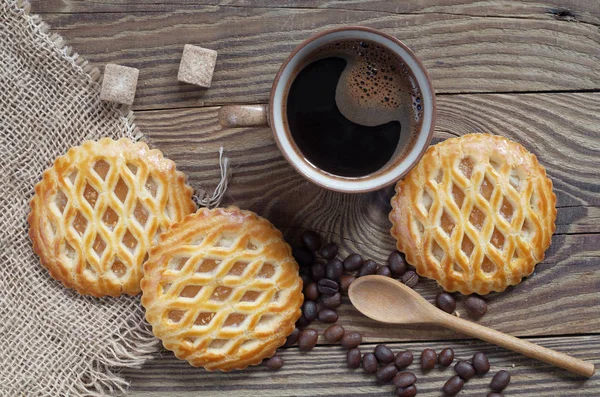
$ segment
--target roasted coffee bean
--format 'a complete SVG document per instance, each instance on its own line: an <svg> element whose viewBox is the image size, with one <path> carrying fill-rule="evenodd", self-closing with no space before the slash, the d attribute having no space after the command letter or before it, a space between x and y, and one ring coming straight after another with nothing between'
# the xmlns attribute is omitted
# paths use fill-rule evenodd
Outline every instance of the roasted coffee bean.
<svg viewBox="0 0 600 397"><path fill-rule="evenodd" d="M454 359L454 353L453 349L449 348L445 348L439 353L438 358L438 364L439 364L444 367L447 367L451 365Z"/></svg>
<svg viewBox="0 0 600 397"><path fill-rule="evenodd" d="M456 301L452 295L446 292L441 292L436 298L436 305L442 310L447 313L453 313L456 308Z"/></svg>
<svg viewBox="0 0 600 397"><path fill-rule="evenodd" d="M315 258L312 252L300 247L294 247L292 250L292 254L299 266L303 267L307 267L311 266L314 262Z"/></svg>
<svg viewBox="0 0 600 397"><path fill-rule="evenodd" d="M459 361L454 367L455 372L463 379L466 381L470 380L475 374L475 370L471 363L470 363L466 361Z"/></svg>
<svg viewBox="0 0 600 397"><path fill-rule="evenodd" d="M315 329L309 328L301 331L299 338L298 343L299 350L304 352L312 350L315 346L317 342L318 338L318 333Z"/></svg>
<svg viewBox="0 0 600 397"><path fill-rule="evenodd" d="M393 382L397 387L401 388L405 388L412 385L417 382L417 378L414 373L410 372L400 372L394 377Z"/></svg>
<svg viewBox="0 0 600 397"><path fill-rule="evenodd" d="M387 364L387 365L379 367L375 375L377 382L381 384L384 383L390 382L395 376L398 372L398 371L394 364Z"/></svg>
<svg viewBox="0 0 600 397"><path fill-rule="evenodd" d="M337 244L336 244L332 242L326 244L318 251L321 256L326 259L330 259L334 258L337 254L338 252L338 248Z"/></svg>
<svg viewBox="0 0 600 397"><path fill-rule="evenodd" d="M392 273L392 277L397 278L401 277L405 273L406 269L406 264L400 253L398 251L394 251L389 255L388 260L388 264Z"/></svg>
<svg viewBox="0 0 600 397"><path fill-rule="evenodd" d="M297 328L296 327L288 337L287 336L286 343L283 345L286 347L290 347L296 344L297 342L301 331Z"/></svg>
<svg viewBox="0 0 600 397"><path fill-rule="evenodd" d="M320 249L322 244L321 242L321 238L319 234L313 231L305 231L300 237L302 245L309 251L316 251Z"/></svg>
<svg viewBox="0 0 600 397"><path fill-rule="evenodd" d="M335 343L340 341L344 335L345 331L343 327L342 326L338 324L334 324L326 329L324 332L324 336L327 341L331 343Z"/></svg>
<svg viewBox="0 0 600 397"><path fill-rule="evenodd" d="M343 262L338 258L334 258L327 263L325 270L325 278L335 281L339 281L344 272Z"/></svg>
<svg viewBox="0 0 600 397"><path fill-rule="evenodd" d="M304 286L304 291L303 291L305 299L315 301L319 298L320 294L318 287L316 282L310 282Z"/></svg>
<svg viewBox="0 0 600 397"><path fill-rule="evenodd" d="M361 276L376 274L378 266L378 264L374 261L369 259L365 261L359 270L357 274L357 277L363 277Z"/></svg>
<svg viewBox="0 0 600 397"><path fill-rule="evenodd" d="M351 283L355 281L356 279L357 278L351 275L343 275L340 279L340 288L342 292L347 293Z"/></svg>
<svg viewBox="0 0 600 397"><path fill-rule="evenodd" d="M387 277L391 277L391 272L389 267L387 266L380 266L377 270L376 274L381 275Z"/></svg>
<svg viewBox="0 0 600 397"><path fill-rule="evenodd" d="M489 361L487 357L484 353L480 352L479 352L475 354L474 355L472 359L472 363L475 370L478 375L482 375L486 374L489 370L490 369L490 365Z"/></svg>
<svg viewBox="0 0 600 397"><path fill-rule="evenodd" d="M317 284L319 292L323 295L334 295L339 290L339 286L338 283L332 280L328 279L320 279Z"/></svg>
<svg viewBox="0 0 600 397"><path fill-rule="evenodd" d="M347 364L348 368L353 369L359 368L361 363L361 352L359 348L354 348L347 351Z"/></svg>
<svg viewBox="0 0 600 397"><path fill-rule="evenodd" d="M413 288L416 286L419 280L418 276L415 272L411 270L404 273L401 278L401 282L408 286L408 287Z"/></svg>
<svg viewBox="0 0 600 397"><path fill-rule="evenodd" d="M484 315L487 311L487 305L485 301L477 296L471 295L465 301L465 306L469 315L473 317L478 318Z"/></svg>
<svg viewBox="0 0 600 397"><path fill-rule="evenodd" d="M409 351L402 351L397 354L394 361L396 366L400 369L408 367L413 361L413 354Z"/></svg>
<svg viewBox="0 0 600 397"><path fill-rule="evenodd" d="M397 388L396 391L396 396L401 397L415 397L417 393L417 389L415 385L412 385L406 388Z"/></svg>
<svg viewBox="0 0 600 397"><path fill-rule="evenodd" d="M386 364L390 363L395 360L394 359L394 353L386 346L382 344L380 344L375 347L374 353L379 363Z"/></svg>
<svg viewBox="0 0 600 397"><path fill-rule="evenodd" d="M301 328L303 328L309 325L310 325L311 321L307 319L304 315L301 315L299 319L298 319L296 323L296 327Z"/></svg>
<svg viewBox="0 0 600 397"><path fill-rule="evenodd" d="M487 394L487 397L504 397L504 395L500 393L495 392L491 392Z"/></svg>
<svg viewBox="0 0 600 397"><path fill-rule="evenodd" d="M376 373L378 368L378 363L377 359L373 353L365 353L362 358L362 364L363 368L366 373Z"/></svg>
<svg viewBox="0 0 600 397"><path fill-rule="evenodd" d="M338 319L338 315L336 311L332 309L330 309L324 308L326 309L321 309L318 313L317 317L320 322L327 323L335 323Z"/></svg>
<svg viewBox="0 0 600 397"><path fill-rule="evenodd" d="M341 342L342 346L346 349L351 349L356 347L359 346L362 341L362 336L359 332L351 331L353 332L348 332L343 335Z"/></svg>
<svg viewBox="0 0 600 397"><path fill-rule="evenodd" d="M262 362L268 368L272 370L278 370L282 367L284 363L282 358L277 355L275 355L270 358Z"/></svg>
<svg viewBox="0 0 600 397"><path fill-rule="evenodd" d="M330 309L334 309L338 308L341 304L342 300L341 294L338 292L333 295L329 296L323 296L321 297L321 301L324 307Z"/></svg>
<svg viewBox="0 0 600 397"><path fill-rule="evenodd" d="M434 368L435 366L437 356L435 350L431 349L424 349L421 354L420 359L420 365L423 370L430 370Z"/></svg>
<svg viewBox="0 0 600 397"><path fill-rule="evenodd" d="M305 301L302 307L302 312L304 316L309 321L314 321L317 317L318 312L316 303L313 301L307 300L309 301Z"/></svg>
<svg viewBox="0 0 600 397"><path fill-rule="evenodd" d="M491 382L490 387L493 391L500 392L504 390L508 385L510 382L511 378L510 373L504 370L499 370L494 376Z"/></svg>
<svg viewBox="0 0 600 397"><path fill-rule="evenodd" d="M343 262L344 267L345 271L350 272L356 271L357 270L361 267L363 263L363 259L359 254L353 253L346 257Z"/></svg>
<svg viewBox="0 0 600 397"><path fill-rule="evenodd" d="M308 273L302 272L304 273L300 273L300 276L303 282L303 286L305 286L311 282L311 279ZM303 268L302 268L303 270L305 269Z"/></svg>
<svg viewBox="0 0 600 397"><path fill-rule="evenodd" d="M312 265L310 269L310 275L313 281L317 282L324 278L325 274L325 268L323 264L317 262Z"/></svg>
<svg viewBox="0 0 600 397"><path fill-rule="evenodd" d="M454 375L445 383L442 390L445 395L452 396L458 394L464 385L464 380L460 377L458 375Z"/></svg>

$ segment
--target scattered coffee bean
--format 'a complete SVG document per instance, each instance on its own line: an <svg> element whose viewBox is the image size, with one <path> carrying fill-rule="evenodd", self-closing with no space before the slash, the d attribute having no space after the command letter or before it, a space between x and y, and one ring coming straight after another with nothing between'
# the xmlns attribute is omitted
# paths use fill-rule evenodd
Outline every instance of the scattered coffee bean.
<svg viewBox="0 0 600 397"><path fill-rule="evenodd" d="M395 363L396 367L400 369L408 367L413 361L413 354L409 351L402 351L397 354L395 358Z"/></svg>
<svg viewBox="0 0 600 397"><path fill-rule="evenodd" d="M270 358L262 362L268 368L272 370L278 370L282 367L284 363L282 358L277 355L275 355Z"/></svg>
<svg viewBox="0 0 600 397"><path fill-rule="evenodd" d="M355 277L351 275L342 275L340 279L340 288L343 293L347 293L351 283L356 280L356 277Z"/></svg>
<svg viewBox="0 0 600 397"><path fill-rule="evenodd" d="M337 244L336 244L332 242L326 244L318 251L321 256L326 259L330 259L334 258L337 254L338 252L338 248Z"/></svg>
<svg viewBox="0 0 600 397"><path fill-rule="evenodd" d="M471 379L475 374L475 370L473 366L469 362L465 361L459 361L454 367L455 372L464 380L467 381Z"/></svg>
<svg viewBox="0 0 600 397"><path fill-rule="evenodd" d="M381 275L387 277L391 277L391 271L389 267L387 266L380 266L377 270L376 274Z"/></svg>
<svg viewBox="0 0 600 397"><path fill-rule="evenodd" d="M412 385L406 388L397 388L396 391L396 396L403 397L412 397L416 396L417 392L417 389L415 385Z"/></svg>
<svg viewBox="0 0 600 397"><path fill-rule="evenodd" d="M321 247L321 238L319 234L313 231L305 231L300 237L302 245L309 251L318 251Z"/></svg>
<svg viewBox="0 0 600 397"><path fill-rule="evenodd" d="M340 341L344 335L345 331L343 327L342 326L338 324L334 324L326 329L324 332L324 336L327 341L331 343L335 343Z"/></svg>
<svg viewBox="0 0 600 397"><path fill-rule="evenodd" d="M343 273L344 273L344 269L342 261L338 258L334 258L327 263L325 270L325 278L338 282Z"/></svg>
<svg viewBox="0 0 600 397"><path fill-rule="evenodd" d="M296 327L288 337L287 336L286 343L283 345L286 347L290 347L296 344L298 340L300 334L300 330L297 328Z"/></svg>
<svg viewBox="0 0 600 397"><path fill-rule="evenodd" d="M320 295L320 292L318 291L318 287L316 282L310 282L310 283L304 285L304 291L303 291L305 299L316 301Z"/></svg>
<svg viewBox="0 0 600 397"><path fill-rule="evenodd" d="M338 319L338 315L336 311L332 309L328 309L326 308L319 311L317 316L318 320L324 323L335 323Z"/></svg>
<svg viewBox="0 0 600 397"><path fill-rule="evenodd" d="M374 353L379 363L386 364L390 363L395 360L394 359L394 353L386 346L382 344L380 344L375 347Z"/></svg>
<svg viewBox="0 0 600 397"><path fill-rule="evenodd" d="M404 274L406 270L406 265L404 260L401 255L398 251L394 251L389 255L388 260L388 264L392 274L392 277L396 278L400 278Z"/></svg>
<svg viewBox="0 0 600 397"><path fill-rule="evenodd" d="M471 295L465 301L465 306L469 314L473 317L478 318L484 315L487 311L487 305L485 301L477 296Z"/></svg>
<svg viewBox="0 0 600 397"><path fill-rule="evenodd" d="M323 278L319 280L317 284L319 292L323 295L334 295L339 290L339 286L338 283L332 280Z"/></svg>
<svg viewBox="0 0 600 397"><path fill-rule="evenodd" d="M342 300L342 295L338 292L333 295L329 296L325 296L321 297L321 301L323 305L325 308L334 309L338 308L341 304Z"/></svg>
<svg viewBox="0 0 600 397"><path fill-rule="evenodd" d="M377 272L378 264L374 261L369 259L365 261L359 270L357 274L357 277L361 277L363 276L375 274Z"/></svg>
<svg viewBox="0 0 600 397"><path fill-rule="evenodd" d="M414 288L417 284L419 280L418 275L413 271L407 271L402 275L401 280L404 284L411 288Z"/></svg>
<svg viewBox="0 0 600 397"><path fill-rule="evenodd" d="M317 262L312 265L310 269L310 275L313 281L317 282L324 278L325 274L325 268L323 264Z"/></svg>
<svg viewBox="0 0 600 397"><path fill-rule="evenodd" d="M395 376L398 372L398 371L394 364L387 364L387 365L379 367L375 375L377 382L381 384L384 383L390 382Z"/></svg>
<svg viewBox="0 0 600 397"><path fill-rule="evenodd" d="M359 368L361 363L361 352L359 348L353 348L347 351L347 364L348 368L353 369Z"/></svg>
<svg viewBox="0 0 600 397"><path fill-rule="evenodd" d="M318 338L318 333L315 329L309 328L301 331L298 342L298 346L300 351L306 352L312 350L315 346L317 342Z"/></svg>
<svg viewBox="0 0 600 397"><path fill-rule="evenodd" d="M453 349L449 348L445 348L439 353L438 358L438 364L439 364L444 367L447 367L451 365L454 359L454 353Z"/></svg>
<svg viewBox="0 0 600 397"><path fill-rule="evenodd" d="M421 354L420 359L420 364L422 369L425 370L430 370L434 368L435 366L437 356L435 350L431 349L424 349Z"/></svg>
<svg viewBox="0 0 600 397"><path fill-rule="evenodd" d="M311 280L310 276L306 273L302 272L300 275L303 282L303 286L305 286L311 282ZM301 271L306 269L302 268Z"/></svg>
<svg viewBox="0 0 600 397"><path fill-rule="evenodd" d="M487 394L487 397L504 397L504 395L500 393L495 392L491 392Z"/></svg>
<svg viewBox="0 0 600 397"><path fill-rule="evenodd" d="M348 256L344 259L343 264L345 271L350 272L356 271L357 270L361 267L363 263L363 259L359 254L353 253Z"/></svg>
<svg viewBox="0 0 600 397"><path fill-rule="evenodd" d="M366 373L376 373L378 368L378 363L377 359L373 353L365 353L362 358L362 364L363 368Z"/></svg>
<svg viewBox="0 0 600 397"><path fill-rule="evenodd" d="M305 301L302 307L302 312L304 316L309 321L314 321L317 317L318 312L316 303L313 301L307 300L309 301Z"/></svg>
<svg viewBox="0 0 600 397"><path fill-rule="evenodd" d="M442 390L445 395L452 396L458 394L464 385L464 380L457 375L454 375L445 383Z"/></svg>
<svg viewBox="0 0 600 397"><path fill-rule="evenodd" d="M436 305L442 310L447 313L452 313L455 311L456 307L456 301L452 295L446 292L441 292L436 298Z"/></svg>
<svg viewBox="0 0 600 397"><path fill-rule="evenodd" d="M310 325L311 321L310 321L303 315L301 315L299 319L298 319L296 323L296 327L301 328L303 328L309 325Z"/></svg>
<svg viewBox="0 0 600 397"><path fill-rule="evenodd" d="M362 341L362 336L359 332L351 331L353 332L349 332L345 333L341 340L341 342L342 346L346 349L351 349L356 347L359 346Z"/></svg>
<svg viewBox="0 0 600 397"><path fill-rule="evenodd" d="M478 375L482 375L486 374L489 370L490 369L490 365L489 361L487 357L484 353L480 352L478 352L473 356L472 361L473 366L475 370Z"/></svg>
<svg viewBox="0 0 600 397"><path fill-rule="evenodd" d="M303 267L307 267L312 265L314 262L315 258L313 253L312 252L300 247L296 247L292 249L292 254L295 259L299 265L299 266Z"/></svg>
<svg viewBox="0 0 600 397"><path fill-rule="evenodd" d="M500 392L504 390L508 385L510 382L511 378L510 373L504 370L499 370L494 376L491 382L490 386L493 391Z"/></svg>
<svg viewBox="0 0 600 397"><path fill-rule="evenodd" d="M405 388L412 385L417 382L417 378L414 373L410 372L400 372L394 377L393 382L397 387L401 388Z"/></svg>

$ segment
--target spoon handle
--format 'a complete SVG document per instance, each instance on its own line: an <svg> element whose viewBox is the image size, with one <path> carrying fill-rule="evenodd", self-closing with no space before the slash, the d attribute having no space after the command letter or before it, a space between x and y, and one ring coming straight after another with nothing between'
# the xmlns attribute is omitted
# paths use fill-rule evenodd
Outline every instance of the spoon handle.
<svg viewBox="0 0 600 397"><path fill-rule="evenodd" d="M466 320L461 319L445 313L438 313L441 315L439 319L439 325L449 328L457 332L477 338L547 363L567 370L573 373L587 377L591 377L595 371L594 364L573 357L529 342Z"/></svg>

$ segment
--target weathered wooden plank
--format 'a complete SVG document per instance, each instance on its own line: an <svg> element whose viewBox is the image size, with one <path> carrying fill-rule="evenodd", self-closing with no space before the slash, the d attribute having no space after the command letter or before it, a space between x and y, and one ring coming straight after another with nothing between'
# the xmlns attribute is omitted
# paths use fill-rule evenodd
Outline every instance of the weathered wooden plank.
<svg viewBox="0 0 600 397"><path fill-rule="evenodd" d="M308 353L301 353L295 348L280 349L285 363L284 367L276 372L259 367L228 373L210 373L202 369L194 368L166 353L156 360L148 362L141 370L127 369L121 373L132 383L128 395L132 397L217 396L241 395L274 396L390 396L392 391L392 385L376 386L374 376L365 374L362 369L348 370L345 363L345 352L339 346L321 346ZM571 375L564 371L487 344L471 340L446 342L427 342L388 344L394 351L411 350L417 359L408 369L417 375L419 396L440 396L443 383L454 374L453 368L437 369L424 373L418 368L418 356L424 347L434 348L437 352L446 347L453 347L457 359L470 359L475 352L483 350L490 359L491 371L483 377L475 377L466 383L460 396L469 397L481 397L490 392L489 385L494 373L503 368L511 373L511 382L505 393L511 396L547 397L564 396L597 396L600 385L599 376L587 380ZM544 346L558 350L600 365L600 335L572 337L540 338L530 340ZM363 344L360 349L364 352L371 351L375 346Z"/></svg>
<svg viewBox="0 0 600 397"><path fill-rule="evenodd" d="M200 6L191 10L168 12L142 12L45 14L44 19L62 34L76 50L98 65L114 62L141 69L135 109L182 107L229 103L265 102L275 74L281 63L295 46L310 35L328 28L351 24L370 26L391 34L406 42L422 60L432 76L437 93L493 92L600 89L600 31L597 26L560 20L494 17L475 17L442 13L409 14L397 15L388 12L324 9L221 7ZM217 50L219 55L212 87L206 90L177 82L176 75L184 43L193 43Z"/></svg>
<svg viewBox="0 0 600 397"><path fill-rule="evenodd" d="M517 335L543 335L600 331L600 320L596 314L600 303L600 270L597 265L600 243L600 227L597 221L600 211L600 186L597 176L597 159L600 154L600 125L592 121L600 105L600 94L471 95L440 97L436 138L441 139L472 132L486 131L505 135L521 143L538 155L554 182L558 200L557 234L544 262L539 265L534 276L506 292L490 296L490 311L480 322ZM357 252L382 262L395 246L389 234L390 223L387 219L391 189L360 195L339 194L321 189L304 180L284 160L274 143L269 128L223 129L216 122L218 108L174 110L137 112L137 121L153 145L160 148L188 174L192 185L213 188L218 181L218 148L223 145L233 165L233 177L225 202L253 210L273 221L291 242L306 228L322 231L328 238L342 244L342 255ZM363 331L370 340L398 340L452 337L450 333L436 330L426 335L417 330L398 330L393 327L378 325L358 314L348 303L340 309L341 322ZM432 301L439 290L433 281L424 281L417 286L418 291Z"/></svg>

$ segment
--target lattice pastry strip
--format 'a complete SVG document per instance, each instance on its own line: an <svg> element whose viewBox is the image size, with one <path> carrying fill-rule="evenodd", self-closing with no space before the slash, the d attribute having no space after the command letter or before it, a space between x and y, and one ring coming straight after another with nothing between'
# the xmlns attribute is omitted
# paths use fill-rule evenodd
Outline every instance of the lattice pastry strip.
<svg viewBox="0 0 600 397"><path fill-rule="evenodd" d="M143 294L142 303L146 309L146 317L152 326L154 334L163 341L165 347L195 366L202 366L209 370L224 370L241 369L261 362L264 358L272 356L284 342L300 315L302 281L298 274L298 266L291 255L291 250L278 230L266 220L251 212L231 207L226 209L201 210L169 228L160 238L144 267L145 275L141 283Z"/></svg>
<svg viewBox="0 0 600 397"><path fill-rule="evenodd" d="M42 180L36 185L29 218L30 234L35 252L40 256L41 263L48 269L52 277L83 294L98 296L128 294L136 294L140 292L139 282L142 276L141 265L147 256L147 252L159 233L196 209L192 199L192 189L185 184L185 175L176 171L174 162L163 157L161 151L149 149L145 143L134 143L125 138L117 141L106 138L96 142L89 141L69 150L67 154L56 159L54 165L44 173Z"/></svg>
<svg viewBox="0 0 600 397"><path fill-rule="evenodd" d="M470 134L459 138L450 139L429 148L419 163L396 187L396 194L392 199L391 221L393 225L391 232L396 239L398 249L406 253L406 260L415 266L420 275L435 279L446 291L459 291L464 294L476 293L486 294L492 291L503 291L507 286L518 284L522 278L532 273L535 265L543 259L545 250L549 247L555 227L556 209L552 183L535 157L520 145L505 138L486 134Z"/></svg>

